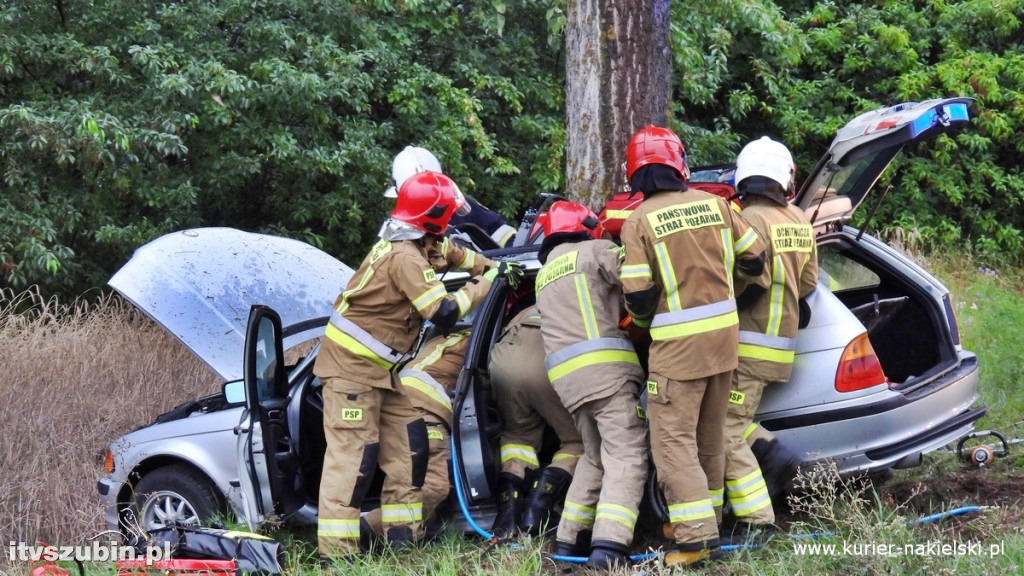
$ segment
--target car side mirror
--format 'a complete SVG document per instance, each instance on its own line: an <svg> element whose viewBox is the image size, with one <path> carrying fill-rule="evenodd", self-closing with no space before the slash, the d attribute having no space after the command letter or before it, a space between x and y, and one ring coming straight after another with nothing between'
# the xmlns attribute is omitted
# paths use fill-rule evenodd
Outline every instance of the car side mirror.
<svg viewBox="0 0 1024 576"><path fill-rule="evenodd" d="M244 381L240 380L224 383L222 389L222 393L225 401L230 405L241 405L245 403L245 386Z"/></svg>

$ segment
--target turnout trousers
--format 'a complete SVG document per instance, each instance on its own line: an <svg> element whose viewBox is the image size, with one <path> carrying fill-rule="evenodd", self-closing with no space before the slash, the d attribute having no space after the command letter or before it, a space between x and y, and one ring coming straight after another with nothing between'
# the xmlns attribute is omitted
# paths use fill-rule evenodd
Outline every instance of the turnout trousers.
<svg viewBox="0 0 1024 576"><path fill-rule="evenodd" d="M319 496L318 541L320 555L333 556L353 555L359 553L359 523L361 506L375 474L378 464L386 476L381 493L383 530L390 540L399 541L417 540L422 536L423 507L422 494L427 462L427 431L421 413L413 407L404 394L394 389L379 388L338 378L327 378L324 383L324 429L327 444Z"/></svg>
<svg viewBox="0 0 1024 576"><path fill-rule="evenodd" d="M583 451L583 443L572 416L564 406L550 383L543 361L544 350L539 327L519 325L512 328L492 349L490 369L495 398L505 424L499 440L500 448L501 470L522 479L530 469L537 470L540 466L538 454L542 445L545 428L549 424L559 439L559 446L548 467L563 469L572 476Z"/></svg>
<svg viewBox="0 0 1024 576"><path fill-rule="evenodd" d="M724 493L723 482L725 467L724 428L733 370L703 378L685 381L677 381L652 373L647 384L648 400L648 420L653 460L657 471L658 483L666 499L673 536L680 550L693 550L718 547Z"/></svg>
<svg viewBox="0 0 1024 576"><path fill-rule="evenodd" d="M581 532L592 530L592 540L613 542L629 546L632 541L639 507L648 470L646 428L635 384L629 381L608 397L584 403L572 415L583 441L584 453L577 465L565 502L556 537L561 542L576 543Z"/></svg>
<svg viewBox="0 0 1024 576"><path fill-rule="evenodd" d="M433 520L440 505L446 501L450 494L452 486L450 473L451 453L449 424L429 411L420 411L426 426L429 454L425 477L421 493L423 506L423 524L427 525ZM382 522L382 510L376 507L364 516L375 536L384 537L386 532Z"/></svg>
<svg viewBox="0 0 1024 576"><path fill-rule="evenodd" d="M758 462L748 443L748 437L759 427L752 422L767 382L744 374L737 370L734 374L725 427L726 453L725 494L736 520L753 524L774 524L775 517L767 486Z"/></svg>

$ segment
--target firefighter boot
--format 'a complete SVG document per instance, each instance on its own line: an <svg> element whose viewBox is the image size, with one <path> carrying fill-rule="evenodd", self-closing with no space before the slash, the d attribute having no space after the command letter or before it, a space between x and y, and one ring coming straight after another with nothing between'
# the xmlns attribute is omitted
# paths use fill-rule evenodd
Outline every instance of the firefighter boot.
<svg viewBox="0 0 1024 576"><path fill-rule="evenodd" d="M535 536L540 535L540 531L557 526L560 516L560 510L573 476L563 469L547 467L542 471L530 492L520 526L523 531Z"/></svg>
<svg viewBox="0 0 1024 576"><path fill-rule="evenodd" d="M796 453L775 439L768 441L759 438L752 444L751 449L759 464L769 492L770 497L774 505L779 506L784 505L786 501L786 495L794 491L794 482L797 477L802 460Z"/></svg>
<svg viewBox="0 0 1024 576"><path fill-rule="evenodd" d="M628 553L628 547L624 544L616 542L603 540L596 540L592 542L592 550L585 566L592 569L607 570L626 568L630 566L631 562Z"/></svg>
<svg viewBox="0 0 1024 576"><path fill-rule="evenodd" d="M517 534L519 530L519 520L521 513L522 501L520 497L524 483L524 479L509 473L501 473L498 492L498 510L491 530L494 535L500 537L508 537Z"/></svg>

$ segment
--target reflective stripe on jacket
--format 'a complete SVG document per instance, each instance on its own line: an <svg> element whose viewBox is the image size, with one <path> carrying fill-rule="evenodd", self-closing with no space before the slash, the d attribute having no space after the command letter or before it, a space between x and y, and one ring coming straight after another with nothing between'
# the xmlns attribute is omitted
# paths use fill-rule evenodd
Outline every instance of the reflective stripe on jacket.
<svg viewBox="0 0 1024 576"><path fill-rule="evenodd" d="M793 205L781 206L769 200L751 197L742 213L743 218L766 240L769 267L771 271L771 286L752 306L740 312L739 371L765 381L786 381L790 376L794 359L799 318L799 299L809 294L817 286L818 274L816 243L814 231L803 211Z"/></svg>
<svg viewBox="0 0 1024 576"><path fill-rule="evenodd" d="M541 316L541 330L546 356L545 366L554 389L570 413L585 402L610 396L628 380L641 382L644 375L631 341L619 327L619 322L624 314L619 276L621 261L621 249L608 239L561 244L552 249L536 280L537 306Z"/></svg>
<svg viewBox="0 0 1024 576"><path fill-rule="evenodd" d="M755 261L765 250L763 239L722 198L702 191L691 190L661 192L647 197L623 225L621 238L625 254L621 277L624 293L629 294L656 290L659 295L653 317L630 309L640 326L650 321L652 343L649 358L649 371L676 380L689 380L704 377L734 369L737 365L738 318L735 301L736 292L751 283L767 288L769 282L767 270L754 279L741 275L736 262Z"/></svg>
<svg viewBox="0 0 1024 576"><path fill-rule="evenodd" d="M449 295L428 258L429 253L440 251L439 245L429 238L422 241L378 241L371 250L338 298L314 367L314 373L321 378L339 377L377 387L393 388L390 369L411 351L425 319L433 316L447 298L457 304L462 316L483 300L492 283L480 277L473 278L457 291Z"/></svg>

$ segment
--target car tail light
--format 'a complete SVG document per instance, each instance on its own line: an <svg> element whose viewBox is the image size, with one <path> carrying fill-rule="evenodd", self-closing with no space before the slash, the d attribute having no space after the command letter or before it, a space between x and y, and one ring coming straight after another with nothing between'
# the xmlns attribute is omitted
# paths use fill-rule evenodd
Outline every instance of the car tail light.
<svg viewBox="0 0 1024 576"><path fill-rule="evenodd" d="M850 392L860 390L888 382L866 333L857 337L848 344L842 355L836 375L835 387L838 392Z"/></svg>
<svg viewBox="0 0 1024 576"><path fill-rule="evenodd" d="M109 474L114 472L115 467L114 462L114 458L111 450L107 449L104 456L104 469L105 473Z"/></svg>

